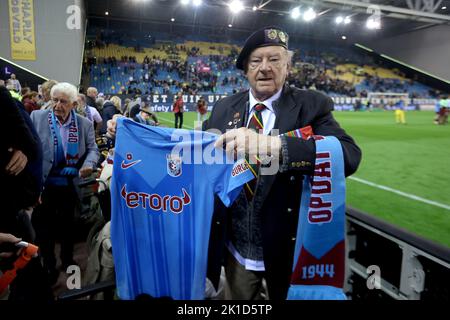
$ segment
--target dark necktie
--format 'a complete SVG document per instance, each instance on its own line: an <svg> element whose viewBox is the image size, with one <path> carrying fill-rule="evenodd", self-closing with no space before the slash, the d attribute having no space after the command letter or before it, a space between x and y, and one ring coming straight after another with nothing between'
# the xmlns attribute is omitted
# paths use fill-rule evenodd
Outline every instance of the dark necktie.
<svg viewBox="0 0 450 320"><path fill-rule="evenodd" d="M255 178L247 183L245 187L247 198L250 201L253 197L256 187L257 177L259 173L259 169L260 163L259 158L255 157L251 160L247 154L246 158L255 177ZM254 106L254 112L251 118L247 127L256 131L257 133L264 128L262 116L262 112L267 108L264 104L259 103Z"/></svg>

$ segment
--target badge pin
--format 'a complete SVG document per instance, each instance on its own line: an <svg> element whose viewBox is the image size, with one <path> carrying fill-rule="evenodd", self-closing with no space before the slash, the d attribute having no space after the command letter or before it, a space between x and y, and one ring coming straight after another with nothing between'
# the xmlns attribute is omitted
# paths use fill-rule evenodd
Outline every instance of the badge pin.
<svg viewBox="0 0 450 320"><path fill-rule="evenodd" d="M232 121L231 120L228 124L230 127L232 125Z"/></svg>

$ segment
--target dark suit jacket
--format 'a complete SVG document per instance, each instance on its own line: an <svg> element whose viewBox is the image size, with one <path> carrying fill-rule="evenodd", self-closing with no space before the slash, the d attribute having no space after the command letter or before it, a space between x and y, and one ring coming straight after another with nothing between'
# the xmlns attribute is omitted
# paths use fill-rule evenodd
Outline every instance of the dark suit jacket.
<svg viewBox="0 0 450 320"><path fill-rule="evenodd" d="M315 142L311 139L306 141L298 138L286 137L289 167L287 171L268 176L260 176L261 188L257 190L262 200L260 204L255 206L255 210L261 210L264 259L269 296L272 299L285 299L289 286L292 267L299 208L301 197L303 174L312 174L315 160ZM280 134L310 125L313 129L314 134L335 136L341 142L344 156L346 177L356 171L361 158L361 151L350 136L348 136L335 120L331 112L333 108L333 101L328 97L316 91L308 90L301 90L293 87L285 86L280 97L273 105L276 116L274 128L278 128ZM248 90L223 99L216 103L210 117L203 125L204 130L214 128L224 132L228 129L234 128L233 119L237 119L237 127L245 126L248 115ZM215 285L219 278L227 227L232 226L229 222L232 212L224 206L216 196L209 248L208 265L208 277Z"/></svg>

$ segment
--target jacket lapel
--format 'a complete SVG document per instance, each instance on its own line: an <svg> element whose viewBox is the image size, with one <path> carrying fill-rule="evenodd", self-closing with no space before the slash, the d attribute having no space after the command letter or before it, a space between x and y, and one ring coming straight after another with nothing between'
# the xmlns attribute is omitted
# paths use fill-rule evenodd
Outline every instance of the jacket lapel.
<svg viewBox="0 0 450 320"><path fill-rule="evenodd" d="M230 110L232 114L229 114L229 118L225 119L225 130L246 126L248 107L249 102L248 99L248 91L246 91L241 98L237 100L235 104L231 105Z"/></svg>
<svg viewBox="0 0 450 320"><path fill-rule="evenodd" d="M54 149L54 145L53 136L51 132L50 126L48 121L48 117L51 112L50 110L48 113L45 113L45 124L46 129L45 129L48 135L48 144L50 152L52 158L53 160L55 150Z"/></svg>

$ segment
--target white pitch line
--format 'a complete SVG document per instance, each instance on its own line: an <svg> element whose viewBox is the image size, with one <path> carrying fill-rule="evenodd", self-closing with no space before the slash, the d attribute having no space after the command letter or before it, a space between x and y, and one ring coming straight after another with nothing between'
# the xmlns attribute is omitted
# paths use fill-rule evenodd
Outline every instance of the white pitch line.
<svg viewBox="0 0 450 320"><path fill-rule="evenodd" d="M415 195L406 193L386 186L381 185L362 179L355 177L351 176L347 178L370 186L387 191L392 192L405 197L428 204L436 206L445 209L450 210L450 206L434 201L429 200Z"/></svg>
<svg viewBox="0 0 450 320"><path fill-rule="evenodd" d="M156 116L161 119L169 122L169 123L175 120L172 120L162 117L158 115ZM182 125L185 127L189 129L192 129L193 131L194 128L190 126L186 125Z"/></svg>

